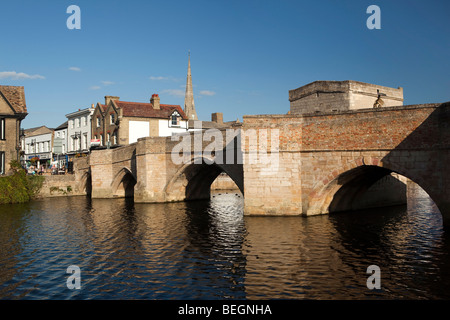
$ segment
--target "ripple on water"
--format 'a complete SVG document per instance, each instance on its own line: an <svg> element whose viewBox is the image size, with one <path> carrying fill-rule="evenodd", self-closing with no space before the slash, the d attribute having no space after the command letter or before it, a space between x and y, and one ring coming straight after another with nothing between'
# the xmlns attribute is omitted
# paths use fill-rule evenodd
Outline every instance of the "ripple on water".
<svg viewBox="0 0 450 320"><path fill-rule="evenodd" d="M450 295L446 289L450 283L448 239L442 228L442 219L436 207L422 193L406 206L311 217L243 217L243 198L231 193L222 193L207 201L160 204L136 204L126 199L103 200L78 197L48 199L24 205L4 206L0 209L2 216L0 223L0 299L245 299L447 299ZM371 291L366 288L367 267L373 264L379 265L382 272L382 290ZM69 265L78 265L82 272L82 291L68 290L65 282L69 276L65 271Z"/></svg>

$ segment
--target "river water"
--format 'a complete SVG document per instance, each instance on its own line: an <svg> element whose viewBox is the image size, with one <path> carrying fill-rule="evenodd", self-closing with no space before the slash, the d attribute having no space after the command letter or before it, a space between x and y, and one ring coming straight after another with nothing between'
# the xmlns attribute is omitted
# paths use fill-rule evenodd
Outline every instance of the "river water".
<svg viewBox="0 0 450 320"><path fill-rule="evenodd" d="M52 198L25 204L0 206L0 299L359 299L449 299L450 269L450 235L443 230L441 216L434 204L420 188L411 188L408 205L386 208L309 217L243 217L243 196L232 192L216 194L208 201L162 204L134 204L132 200L124 199L104 200L81 197ZM381 289L368 290L366 283L369 275L366 270L371 264L380 267ZM68 289L67 282L75 283L66 269L73 265L80 267L80 289Z"/></svg>

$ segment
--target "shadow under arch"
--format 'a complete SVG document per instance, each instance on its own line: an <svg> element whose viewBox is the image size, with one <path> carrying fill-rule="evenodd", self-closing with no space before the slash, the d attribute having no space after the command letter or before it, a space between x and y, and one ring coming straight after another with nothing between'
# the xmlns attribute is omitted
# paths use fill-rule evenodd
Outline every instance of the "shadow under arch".
<svg viewBox="0 0 450 320"><path fill-rule="evenodd" d="M363 164L355 166L351 168L347 168L336 174L334 178L323 186L316 189L309 201L308 213L313 214L357 210L362 208L355 208L355 203L365 194L368 189L378 181L392 173L396 173L409 179L421 187L430 197L434 201L432 193L429 184L420 177L413 176L401 169L396 167L390 168L388 164L376 161L379 165L366 165L362 159Z"/></svg>
<svg viewBox="0 0 450 320"><path fill-rule="evenodd" d="M134 188L137 182L137 179L129 168L124 167L119 170L115 176L111 185L111 189L113 193L113 197L120 198L118 197L130 198L134 196Z"/></svg>
<svg viewBox="0 0 450 320"><path fill-rule="evenodd" d="M90 170L88 171L86 171L82 176L80 180L79 186L79 190L83 193L87 193L85 194L90 197L92 193L92 178Z"/></svg>
<svg viewBox="0 0 450 320"><path fill-rule="evenodd" d="M394 171L380 167L371 165L369 166L361 166L341 174L336 181L337 185L341 185L341 186L334 195L332 200L329 205L329 213L344 211L355 210L360 209L355 206L357 201L363 197L369 189L372 186L383 178L390 175Z"/></svg>
<svg viewBox="0 0 450 320"><path fill-rule="evenodd" d="M177 201L200 200L210 199L211 193L211 185L222 172L225 172L234 182L238 187L242 194L244 195L243 180L243 168L242 164L218 164L210 159L203 157L192 158L189 163L184 164L174 175L173 177L166 186L164 190L165 197L167 201Z"/></svg>

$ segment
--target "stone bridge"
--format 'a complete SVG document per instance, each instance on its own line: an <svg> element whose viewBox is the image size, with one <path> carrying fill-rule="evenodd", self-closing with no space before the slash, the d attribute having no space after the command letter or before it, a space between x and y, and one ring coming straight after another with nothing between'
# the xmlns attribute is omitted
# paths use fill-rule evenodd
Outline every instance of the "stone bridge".
<svg viewBox="0 0 450 320"><path fill-rule="evenodd" d="M184 133L176 142L169 137L151 137L139 139L137 143L119 148L92 152L89 161L89 170L84 170L80 189L92 190L92 198L107 198L133 196L135 202L160 202L179 201L210 198L210 184L223 170L231 177L244 195L245 203L244 210L246 215L314 215L353 209L358 200L374 183L393 173L404 176L420 185L434 201L443 215L444 224L450 225L450 102L439 104L428 104L297 115L267 115L245 116L242 125L213 134L214 138L198 132ZM219 141L212 149L212 141Z"/></svg>

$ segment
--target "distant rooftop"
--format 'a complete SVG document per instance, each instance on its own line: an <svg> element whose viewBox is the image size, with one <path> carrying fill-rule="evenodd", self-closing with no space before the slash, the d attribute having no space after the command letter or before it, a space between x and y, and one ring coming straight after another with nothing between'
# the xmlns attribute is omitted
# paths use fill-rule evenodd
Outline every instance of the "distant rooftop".
<svg viewBox="0 0 450 320"><path fill-rule="evenodd" d="M0 94L9 104L13 109L15 113L21 113L26 114L27 112L26 104L25 99L24 87L22 86L8 86L0 85Z"/></svg>

